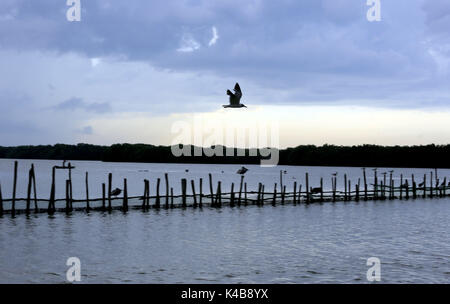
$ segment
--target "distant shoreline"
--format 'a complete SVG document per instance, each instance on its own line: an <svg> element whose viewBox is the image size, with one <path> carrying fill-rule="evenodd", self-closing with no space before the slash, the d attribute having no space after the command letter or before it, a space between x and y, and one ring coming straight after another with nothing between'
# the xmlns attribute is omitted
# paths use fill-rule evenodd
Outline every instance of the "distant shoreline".
<svg viewBox="0 0 450 304"><path fill-rule="evenodd" d="M397 146L381 146L373 145L345 146L325 145L321 146L306 145L279 150L279 165L300 166L347 167L377 167L408 168L437 168L446 169L450 168L450 145ZM116 144L109 146L82 144L73 145L58 144L54 145L0 147L0 158L15 159L70 160L102 161L107 162L156 163L213 164L260 164L261 156L249 156L250 149L234 149L236 155L238 150L245 152L245 156L187 156L175 157L171 152L170 146L157 146L142 144ZM190 147L193 152L193 146Z"/></svg>

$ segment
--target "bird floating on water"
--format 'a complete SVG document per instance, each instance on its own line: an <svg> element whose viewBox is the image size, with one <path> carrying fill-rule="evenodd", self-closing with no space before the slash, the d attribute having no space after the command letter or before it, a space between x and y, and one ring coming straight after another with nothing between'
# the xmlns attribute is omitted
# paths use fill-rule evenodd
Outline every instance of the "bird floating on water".
<svg viewBox="0 0 450 304"><path fill-rule="evenodd" d="M240 100L242 96L242 92L240 87L238 83L236 83L236 84L233 90L234 90L234 93L233 93L229 90L227 90L227 95L229 95L229 105L223 105L224 108L239 108L246 107L245 105L240 103Z"/></svg>

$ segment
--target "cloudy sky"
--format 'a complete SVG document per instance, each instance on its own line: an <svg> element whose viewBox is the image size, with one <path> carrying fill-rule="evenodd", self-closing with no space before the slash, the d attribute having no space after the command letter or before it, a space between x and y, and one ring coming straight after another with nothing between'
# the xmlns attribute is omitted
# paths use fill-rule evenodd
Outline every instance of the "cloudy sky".
<svg viewBox="0 0 450 304"><path fill-rule="evenodd" d="M381 0L381 22L368 22L366 15L369 8L364 0L146 0L81 0L81 22L69 22L66 17L67 9L66 0L0 0L0 145L75 143L111 144L121 142L159 144L171 144L175 136L171 131L175 121L191 123L197 116L207 121L255 124L274 122L279 124L279 142L282 147L304 144L407 144L450 143L450 2L446 0ZM233 87L236 80L241 84L247 109L224 110L221 105L227 103L226 89Z"/></svg>

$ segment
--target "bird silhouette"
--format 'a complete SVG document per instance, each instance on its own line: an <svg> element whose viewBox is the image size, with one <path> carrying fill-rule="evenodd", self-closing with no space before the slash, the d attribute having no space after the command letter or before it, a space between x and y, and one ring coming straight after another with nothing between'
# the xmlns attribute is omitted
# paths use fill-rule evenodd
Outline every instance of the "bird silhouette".
<svg viewBox="0 0 450 304"><path fill-rule="evenodd" d="M117 196L121 194L122 190L118 188L115 188L115 189L111 191L111 195L113 196Z"/></svg>
<svg viewBox="0 0 450 304"><path fill-rule="evenodd" d="M243 167L241 167L237 172L237 174L241 174L241 175L245 174L248 170L247 168Z"/></svg>
<svg viewBox="0 0 450 304"><path fill-rule="evenodd" d="M227 94L229 97L229 105L223 105L224 108L239 108L246 107L245 105L240 103L240 100L242 96L242 92L240 87L238 83L236 83L236 84L233 90L234 90L234 93L233 93L229 90L227 90Z"/></svg>

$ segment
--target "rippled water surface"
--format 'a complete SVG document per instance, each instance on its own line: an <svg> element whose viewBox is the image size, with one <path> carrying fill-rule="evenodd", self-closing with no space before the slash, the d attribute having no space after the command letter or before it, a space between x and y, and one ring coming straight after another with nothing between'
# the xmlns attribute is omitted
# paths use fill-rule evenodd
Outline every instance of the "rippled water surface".
<svg viewBox="0 0 450 304"><path fill-rule="evenodd" d="M66 283L67 257L78 257L81 261L82 282L87 283L342 283L366 283L366 262L369 257L378 257L381 261L382 283L450 283L450 198L400 201L332 203L301 205L254 206L216 209L205 207L201 209L181 209L120 212L78 212L68 215L60 213L50 216L46 214L19 215L13 218L9 215L0 216L0 283ZM287 167L290 175L294 170L299 176L304 174L305 168ZM311 168L309 172L316 170L327 173L334 168ZM229 169L228 175L233 177L235 167L222 166ZM4 169L1 173L2 183L8 173ZM222 171L220 166L212 168L218 175ZM276 177L277 168L267 174ZM3 162L0 166L10 168L10 163ZM209 167L200 166L198 170L208 171Z"/></svg>

